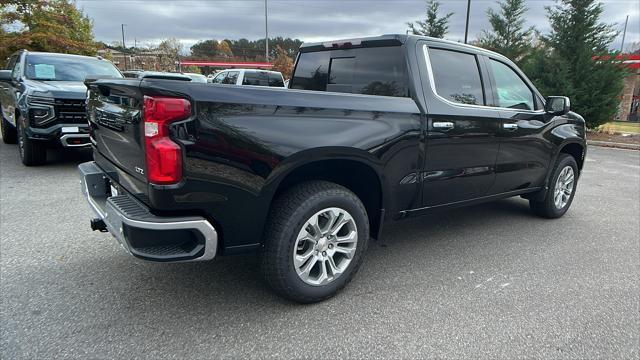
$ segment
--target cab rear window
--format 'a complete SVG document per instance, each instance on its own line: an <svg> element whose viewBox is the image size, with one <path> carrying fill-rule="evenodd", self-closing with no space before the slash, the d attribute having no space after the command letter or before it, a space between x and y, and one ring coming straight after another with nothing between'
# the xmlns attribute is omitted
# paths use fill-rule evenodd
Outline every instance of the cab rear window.
<svg viewBox="0 0 640 360"><path fill-rule="evenodd" d="M403 51L398 47L378 47L301 53L296 68L290 88L295 89L364 94L386 96L409 97L407 70Z"/></svg>

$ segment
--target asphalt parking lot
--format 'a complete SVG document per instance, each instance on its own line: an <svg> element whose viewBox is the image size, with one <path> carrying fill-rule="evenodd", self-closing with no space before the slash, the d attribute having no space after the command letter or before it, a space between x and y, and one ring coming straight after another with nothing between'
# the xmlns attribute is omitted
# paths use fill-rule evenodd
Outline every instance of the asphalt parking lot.
<svg viewBox="0 0 640 360"><path fill-rule="evenodd" d="M372 243L360 273L341 294L323 303L304 306L289 303L273 295L260 279L255 257L220 258L209 263L163 264L142 262L129 257L109 235L91 232L88 225L90 212L79 191L75 166L89 158L84 154L55 153L55 159L45 167L25 168L19 162L16 146L0 144L1 354L2 359L80 358L334 358L338 357L417 358L624 358L640 358L640 152L591 147L572 209L560 220L543 220L530 215L526 201L516 198L409 220L386 228L383 235L386 244Z"/></svg>

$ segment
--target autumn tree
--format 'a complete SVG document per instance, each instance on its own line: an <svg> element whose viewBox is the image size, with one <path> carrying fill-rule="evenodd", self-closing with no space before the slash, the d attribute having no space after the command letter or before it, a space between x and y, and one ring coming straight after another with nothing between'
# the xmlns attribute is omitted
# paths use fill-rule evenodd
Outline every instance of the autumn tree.
<svg viewBox="0 0 640 360"><path fill-rule="evenodd" d="M289 57L286 51L281 47L277 45L276 52L276 56L273 62L273 70L281 72L285 79L290 79L292 75L294 63L291 57Z"/></svg>
<svg viewBox="0 0 640 360"><path fill-rule="evenodd" d="M226 57L232 57L233 53L228 42L224 40L223 40L218 43L217 50L218 55Z"/></svg>
<svg viewBox="0 0 640 360"><path fill-rule="evenodd" d="M20 49L88 55L95 55L97 49L94 41L92 20L76 7L75 1L70 0L3 0L0 15L0 26L3 30L0 34L0 59L4 59L15 51Z"/></svg>
<svg viewBox="0 0 640 360"><path fill-rule="evenodd" d="M497 12L491 8L487 10L487 15L491 26L491 30L484 30L476 43L480 46L499 53L517 62L518 62L531 50L534 27L525 27L525 14L527 10L524 0L505 0L498 3L500 9Z"/></svg>
<svg viewBox="0 0 640 360"><path fill-rule="evenodd" d="M170 38L162 41L155 50L159 55L158 60L160 69L166 71L173 70L177 70L177 63L180 59L180 55L183 49L183 45L178 39L174 38Z"/></svg>
<svg viewBox="0 0 640 360"><path fill-rule="evenodd" d="M449 19L454 13L448 13L442 17L438 15L440 3L434 0L428 0L427 4L426 20L422 21L419 20L414 23L407 23L411 32L415 35L420 35L438 38L444 38L444 37L448 31L448 25Z"/></svg>

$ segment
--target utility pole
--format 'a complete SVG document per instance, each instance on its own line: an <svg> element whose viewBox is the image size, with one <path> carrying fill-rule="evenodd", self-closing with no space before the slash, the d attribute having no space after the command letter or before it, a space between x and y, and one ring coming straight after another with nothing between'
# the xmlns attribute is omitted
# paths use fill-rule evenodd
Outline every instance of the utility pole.
<svg viewBox="0 0 640 360"><path fill-rule="evenodd" d="M265 3L265 43L266 47L265 52L265 56L266 62L269 62L269 47L268 28L268 11L267 0L265 0L264 5Z"/></svg>
<svg viewBox="0 0 640 360"><path fill-rule="evenodd" d="M127 70L127 65L126 52L125 37L124 30L124 26L127 24L121 24L122 38L123 57L124 61L124 70Z"/></svg>
<svg viewBox="0 0 640 360"><path fill-rule="evenodd" d="M627 27L629 16L628 14L626 17L626 19L623 34L622 41L620 49L620 53L623 53L624 49L624 45L626 34Z"/></svg>
<svg viewBox="0 0 640 360"><path fill-rule="evenodd" d="M466 21L465 30L464 43L467 44L468 36L469 21L470 11L470 6L471 0L467 0L467 4Z"/></svg>

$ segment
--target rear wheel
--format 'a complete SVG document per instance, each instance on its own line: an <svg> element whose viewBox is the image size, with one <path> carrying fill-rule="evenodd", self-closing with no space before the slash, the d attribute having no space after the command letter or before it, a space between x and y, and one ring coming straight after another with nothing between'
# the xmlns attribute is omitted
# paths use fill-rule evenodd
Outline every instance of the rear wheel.
<svg viewBox="0 0 640 360"><path fill-rule="evenodd" d="M0 128L3 141L6 144L15 144L17 141L17 133L16 128L3 118L5 117L3 115L0 122Z"/></svg>
<svg viewBox="0 0 640 360"><path fill-rule="evenodd" d="M534 196L530 201L530 208L537 215L548 218L558 218L564 215L568 210L573 200L575 193L579 171L577 164L574 158L567 154L560 154L556 162L550 181L550 185L543 199L537 199Z"/></svg>
<svg viewBox="0 0 640 360"><path fill-rule="evenodd" d="M20 155L22 163L27 166L43 165L46 161L46 148L43 144L28 138L22 125L23 121L22 116L16 120L17 125L18 141Z"/></svg>
<svg viewBox="0 0 640 360"><path fill-rule="evenodd" d="M276 199L270 214L265 237L265 249L262 255L263 272L268 283L281 296L300 303L310 303L324 300L332 296L346 285L356 273L361 263L369 239L369 223L366 211L359 198L349 190L334 183L315 181L301 184L284 193Z"/></svg>

